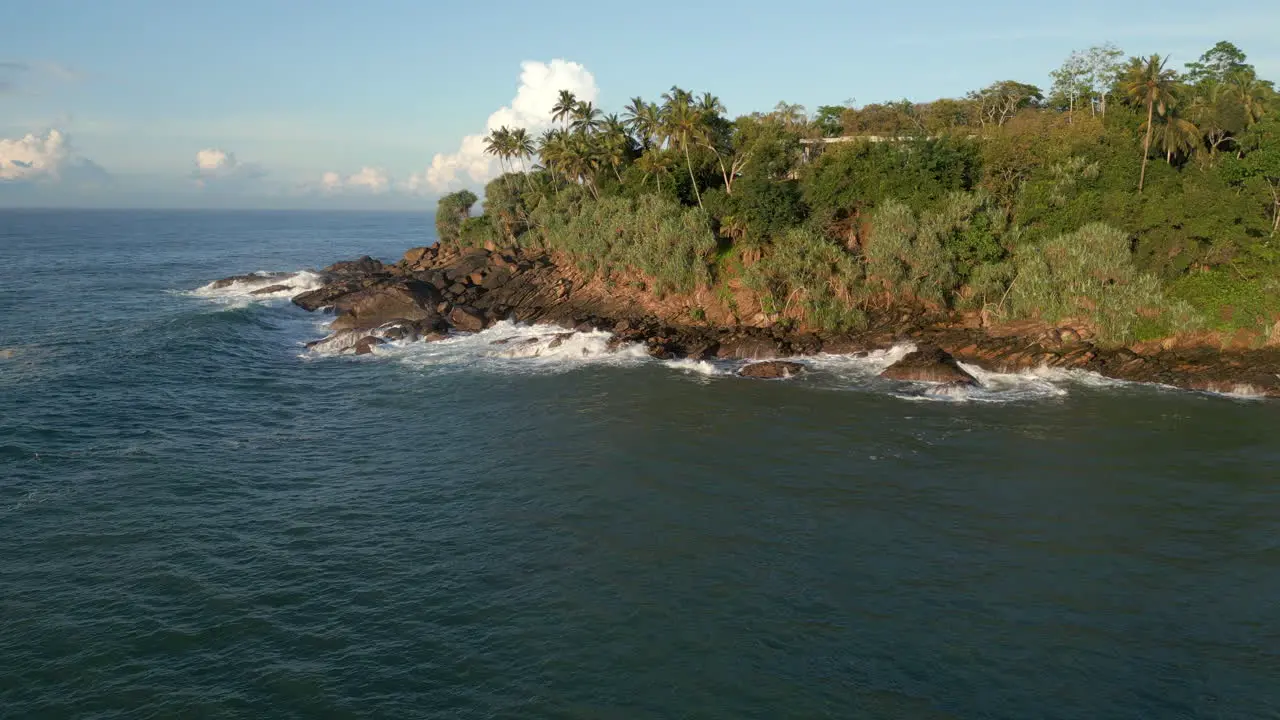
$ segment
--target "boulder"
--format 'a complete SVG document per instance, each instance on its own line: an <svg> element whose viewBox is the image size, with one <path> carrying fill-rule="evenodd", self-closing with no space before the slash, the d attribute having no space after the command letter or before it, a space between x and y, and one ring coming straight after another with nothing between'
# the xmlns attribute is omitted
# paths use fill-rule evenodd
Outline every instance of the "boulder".
<svg viewBox="0 0 1280 720"><path fill-rule="evenodd" d="M935 346L922 346L883 371L880 376L887 379L903 381L953 384L972 386L978 384L976 379L962 368L954 358L944 350Z"/></svg>
<svg viewBox="0 0 1280 720"><path fill-rule="evenodd" d="M783 354L779 343L773 337L752 334L748 335L735 335L720 341L716 354L718 358L738 358L752 360L763 360L776 358Z"/></svg>
<svg viewBox="0 0 1280 720"><path fill-rule="evenodd" d="M382 344L383 340L374 336L364 336L354 345L354 354L359 355L370 354L377 345Z"/></svg>
<svg viewBox="0 0 1280 720"><path fill-rule="evenodd" d="M424 246L409 249L404 255L401 262L408 268L413 270L422 269L434 262L438 254L438 246Z"/></svg>
<svg viewBox="0 0 1280 720"><path fill-rule="evenodd" d="M487 324L487 319L481 312L468 306L455 306L448 316L449 322L455 327L460 330L472 332L477 332L484 329Z"/></svg>
<svg viewBox="0 0 1280 720"><path fill-rule="evenodd" d="M739 370L738 375L743 377L759 379L786 379L802 373L806 368L803 364L787 361L767 361L752 363Z"/></svg>
<svg viewBox="0 0 1280 720"><path fill-rule="evenodd" d="M386 273L386 267L382 262L369 256L364 256L356 260L337 262L321 271L325 275L331 277L358 277Z"/></svg>
<svg viewBox="0 0 1280 720"><path fill-rule="evenodd" d="M409 280L366 289L340 297L333 303L340 316L332 323L332 330L355 329L372 329L399 320L414 322L432 320L438 316L434 308L440 297L432 286L414 280Z"/></svg>

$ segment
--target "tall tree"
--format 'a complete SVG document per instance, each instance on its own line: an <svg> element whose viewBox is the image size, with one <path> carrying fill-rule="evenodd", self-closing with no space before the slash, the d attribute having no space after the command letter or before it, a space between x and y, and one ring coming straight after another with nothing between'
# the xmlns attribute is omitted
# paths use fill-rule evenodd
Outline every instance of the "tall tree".
<svg viewBox="0 0 1280 720"><path fill-rule="evenodd" d="M568 90L560 90L556 103L552 106L552 114L551 118L553 122L564 122L567 128L569 122L571 122L575 110L579 104L574 93Z"/></svg>
<svg viewBox="0 0 1280 720"><path fill-rule="evenodd" d="M1051 89L1051 96L1066 102L1068 109L1068 122L1074 122L1074 110L1080 97L1089 91L1090 87L1088 82L1089 64L1087 53L1079 51L1073 51L1059 68L1051 73L1054 83Z"/></svg>
<svg viewBox="0 0 1280 720"><path fill-rule="evenodd" d="M1145 182L1145 175L1154 128L1154 115L1157 108L1162 116L1174 100L1173 91L1178 79L1176 72L1166 67L1169 58L1161 58L1157 53L1145 58L1133 58L1126 71L1123 81L1123 89L1127 97L1136 104L1146 106L1147 112L1146 130L1144 138L1143 153L1138 192L1142 192Z"/></svg>
<svg viewBox="0 0 1280 720"><path fill-rule="evenodd" d="M1085 51L1086 73L1086 80L1094 96L1090 106L1105 118L1107 106L1107 99L1122 70L1124 54L1122 50L1113 43L1108 42L1101 45L1094 46Z"/></svg>
<svg viewBox="0 0 1280 720"><path fill-rule="evenodd" d="M1043 99L1043 93L1037 86L1010 80L994 83L980 90L968 93L968 97L978 107L980 122L985 129L989 125L1000 127L1022 109L1034 106Z"/></svg>
<svg viewBox="0 0 1280 720"><path fill-rule="evenodd" d="M484 138L485 148L484 153L494 157L498 160L501 172L506 173L506 163L511 153L511 130L505 126L492 131Z"/></svg>
<svg viewBox="0 0 1280 720"><path fill-rule="evenodd" d="M571 114L572 121L570 127L574 131L585 134L591 134L599 128L602 112L591 102L582 101L577 103Z"/></svg>
<svg viewBox="0 0 1280 720"><path fill-rule="evenodd" d="M1246 55L1232 43L1225 41L1220 41L1212 48L1204 53L1198 61L1186 64L1185 80L1188 84L1199 85L1206 83L1222 83L1230 76L1246 68L1253 70L1246 63Z"/></svg>
<svg viewBox="0 0 1280 720"><path fill-rule="evenodd" d="M703 114L695 107L692 94L674 85L669 91L663 95L664 103L662 110L664 131L685 154L687 168L699 207L703 208L700 190L692 168L690 146L698 142L703 134Z"/></svg>
<svg viewBox="0 0 1280 720"><path fill-rule="evenodd" d="M1202 137L1200 129L1192 122L1182 117L1174 106L1170 106L1157 118L1154 135L1156 144L1165 153L1167 163L1172 164L1175 156L1182 155L1189 155L1195 148L1199 147Z"/></svg>

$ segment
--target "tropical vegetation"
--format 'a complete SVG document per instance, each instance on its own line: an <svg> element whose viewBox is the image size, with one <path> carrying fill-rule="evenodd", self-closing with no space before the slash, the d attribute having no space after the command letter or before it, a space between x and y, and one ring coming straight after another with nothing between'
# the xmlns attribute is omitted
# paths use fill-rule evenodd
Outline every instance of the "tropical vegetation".
<svg viewBox="0 0 1280 720"><path fill-rule="evenodd" d="M1049 90L1014 80L998 81L954 99L821 106L812 114L792 103L730 119L718 97L674 87L652 102L635 96L615 115L562 91L552 113L553 127L535 138L524 128L498 128L485 141L504 173L485 187L482 214L470 217L478 197L465 190L442 197L435 224L444 245L536 248L560 254L591 276L665 295L678 293L730 304L755 320L816 329L854 329L883 313L974 313L987 322L1025 319L1086 325L1103 341L1122 343L1205 330L1228 331L1256 343L1280 337L1280 97L1233 44L1222 41L1178 72L1164 55L1127 58L1111 43L1072 53L1054 73ZM690 317L706 317L693 303Z"/></svg>

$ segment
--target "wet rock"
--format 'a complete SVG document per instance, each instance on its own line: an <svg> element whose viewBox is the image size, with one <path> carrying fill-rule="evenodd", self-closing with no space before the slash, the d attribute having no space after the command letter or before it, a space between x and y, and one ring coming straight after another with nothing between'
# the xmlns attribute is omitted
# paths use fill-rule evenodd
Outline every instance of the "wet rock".
<svg viewBox="0 0 1280 720"><path fill-rule="evenodd" d="M287 277L290 273L265 273L261 274L255 273L251 274L232 276L214 281L211 285L211 289L220 289L225 288L237 283L255 283L270 279L274 279Z"/></svg>
<svg viewBox="0 0 1280 720"><path fill-rule="evenodd" d="M720 358L736 358L752 360L761 360L777 358L783 354L777 340L771 337L756 335L735 335L720 341L716 356Z"/></svg>
<svg viewBox="0 0 1280 720"><path fill-rule="evenodd" d="M924 346L909 354L883 371L880 376L887 379L903 381L969 385L978 385L976 379L960 367L956 360L950 354L935 346Z"/></svg>
<svg viewBox="0 0 1280 720"><path fill-rule="evenodd" d="M374 336L365 336L356 342L354 349L354 353L358 355L371 354L375 347L383 343L383 340Z"/></svg>
<svg viewBox="0 0 1280 720"><path fill-rule="evenodd" d="M267 287L252 291L250 294L255 296L271 294L292 289L291 286L282 284L278 284L274 285L271 285Z"/></svg>
<svg viewBox="0 0 1280 720"><path fill-rule="evenodd" d="M474 308L464 305L454 307L448 316L449 322L457 329L470 332L477 332L483 330L487 324L487 320L483 313Z"/></svg>
<svg viewBox="0 0 1280 720"><path fill-rule="evenodd" d="M559 348L565 341L574 336L574 333L561 333L554 336L548 346L549 349Z"/></svg>
<svg viewBox="0 0 1280 720"><path fill-rule="evenodd" d="M333 303L340 316L331 324L333 330L356 329L373 329L398 320L413 322L432 320L437 316L434 306L439 299L437 293L430 285L414 280L408 280L367 289L337 298Z"/></svg>
<svg viewBox="0 0 1280 720"><path fill-rule="evenodd" d="M806 368L803 364L787 361L765 361L749 364L737 372L739 376L758 379L786 379L802 373Z"/></svg>

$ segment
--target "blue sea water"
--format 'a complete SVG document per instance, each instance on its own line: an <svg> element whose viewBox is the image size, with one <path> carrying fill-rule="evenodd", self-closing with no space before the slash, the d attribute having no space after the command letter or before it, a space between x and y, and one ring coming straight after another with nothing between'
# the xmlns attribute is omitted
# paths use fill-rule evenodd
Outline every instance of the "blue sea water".
<svg viewBox="0 0 1280 720"><path fill-rule="evenodd" d="M367 253L388 259L430 239L430 217L417 214L0 211L0 718L271 717L802 718L1280 718L1280 404L1107 382L1085 376L984 376L984 391L938 397L875 380L879 359L809 358L810 373L785 383L738 380L726 366L651 361L637 352L605 354L603 335L579 335L558 348L492 341L545 335L544 330L509 326L431 346L391 346L363 358L306 352L325 318L245 291L200 289L218 277L258 270L296 271Z"/></svg>

